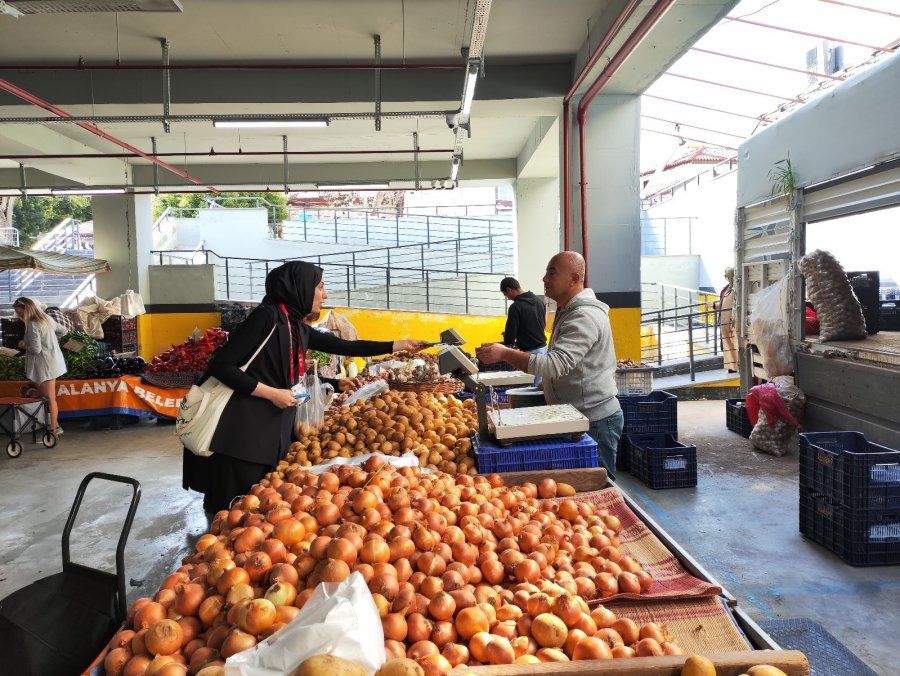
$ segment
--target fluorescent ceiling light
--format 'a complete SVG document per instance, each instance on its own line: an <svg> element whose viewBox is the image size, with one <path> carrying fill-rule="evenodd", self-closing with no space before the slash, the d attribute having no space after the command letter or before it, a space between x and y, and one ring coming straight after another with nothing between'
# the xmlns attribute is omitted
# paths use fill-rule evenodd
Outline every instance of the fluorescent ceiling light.
<svg viewBox="0 0 900 676"><path fill-rule="evenodd" d="M452 161L451 167L450 182L456 182L461 162L459 157L454 157Z"/></svg>
<svg viewBox="0 0 900 676"><path fill-rule="evenodd" d="M228 119L226 120L214 120L213 125L217 128L316 128L327 127L330 122L326 119L291 119L280 120L276 119L268 120L259 119L239 120Z"/></svg>
<svg viewBox="0 0 900 676"><path fill-rule="evenodd" d="M323 184L317 185L317 188L321 190L356 190L379 189L386 189L390 187L388 183L364 183L360 184L337 184L327 185Z"/></svg>
<svg viewBox="0 0 900 676"><path fill-rule="evenodd" d="M86 188L74 189L51 189L51 195L93 195L116 194L123 194L126 192L125 188Z"/></svg>
<svg viewBox="0 0 900 676"><path fill-rule="evenodd" d="M477 80L478 66L472 66L468 69L465 81L463 99L461 109L461 113L464 115L469 115L471 111Z"/></svg>

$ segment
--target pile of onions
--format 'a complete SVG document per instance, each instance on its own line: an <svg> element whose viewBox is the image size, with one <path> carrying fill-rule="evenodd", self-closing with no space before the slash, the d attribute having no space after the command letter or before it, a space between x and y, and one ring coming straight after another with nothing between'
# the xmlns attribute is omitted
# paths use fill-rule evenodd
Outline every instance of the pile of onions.
<svg viewBox="0 0 900 676"><path fill-rule="evenodd" d="M417 468L393 469L377 455L360 467L341 466L317 475L297 465L285 465L265 477L229 511L221 511L180 568L166 579L156 596L137 600L129 609L127 626L112 642L107 674L180 673L214 675L226 657L251 647L280 629L298 613L320 581L340 582L356 570L365 578L382 619L387 656L415 659L429 676L447 673L453 666L618 658L682 653L663 627L620 618L602 605L590 611L586 600L649 589L653 580L632 558L619 551L618 518L571 498L541 499L536 484L506 487L499 476L424 474ZM157 671L143 671L162 659Z"/></svg>
<svg viewBox="0 0 900 676"><path fill-rule="evenodd" d="M292 444L285 464L294 463L304 466L320 464L337 457L352 457L373 452L395 456L410 452L416 455L421 466L446 472L475 475L476 471L470 438L477 428L477 419L473 400L462 402L451 395L390 391L370 400L358 402L349 407L333 407L327 412L324 424L318 429L304 428L298 441Z"/></svg>

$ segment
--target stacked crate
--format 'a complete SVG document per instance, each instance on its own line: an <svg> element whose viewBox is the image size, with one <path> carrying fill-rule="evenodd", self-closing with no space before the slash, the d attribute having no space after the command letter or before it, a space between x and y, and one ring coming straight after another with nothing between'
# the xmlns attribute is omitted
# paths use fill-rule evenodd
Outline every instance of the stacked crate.
<svg viewBox="0 0 900 676"><path fill-rule="evenodd" d="M25 325L23 321L16 317L11 318L4 318L0 319L0 332L2 332L2 346L12 349L19 349L19 343L24 340Z"/></svg>
<svg viewBox="0 0 900 676"><path fill-rule="evenodd" d="M106 347L106 351L115 354L137 352L137 330L135 318L127 318L120 316L112 316L103 322L102 327L104 337L102 341Z"/></svg>
<svg viewBox="0 0 900 676"><path fill-rule="evenodd" d="M854 566L900 564L900 452L868 441L864 434L857 432L823 432L800 434L800 532Z"/></svg>
<svg viewBox="0 0 900 676"><path fill-rule="evenodd" d="M855 294L861 304L868 334L877 334L879 330L880 316L880 273L876 271L859 271L846 273Z"/></svg>
<svg viewBox="0 0 900 676"><path fill-rule="evenodd" d="M697 485L697 464L696 447L678 442L677 417L677 396L664 391L652 391L648 395L618 396L624 416L623 433L617 455L617 469L626 470L653 489L691 487Z"/></svg>

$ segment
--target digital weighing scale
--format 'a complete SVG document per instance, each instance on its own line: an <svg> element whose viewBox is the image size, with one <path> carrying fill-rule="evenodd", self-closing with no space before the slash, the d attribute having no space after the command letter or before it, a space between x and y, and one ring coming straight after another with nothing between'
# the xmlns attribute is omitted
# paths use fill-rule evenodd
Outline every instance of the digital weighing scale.
<svg viewBox="0 0 900 676"><path fill-rule="evenodd" d="M579 435L589 429L590 421L571 405L563 404L548 406L537 406L520 409L487 409L487 395L489 388L500 383L504 375L519 380L514 383L506 381L501 384L525 384L522 379L527 376L527 384L533 383L533 376L519 372L479 373L476 365L458 346L448 346L438 353L438 367L441 374L451 374L463 381L475 395L479 427L479 437L484 440L494 438L499 442L506 444L514 442L551 437Z"/></svg>

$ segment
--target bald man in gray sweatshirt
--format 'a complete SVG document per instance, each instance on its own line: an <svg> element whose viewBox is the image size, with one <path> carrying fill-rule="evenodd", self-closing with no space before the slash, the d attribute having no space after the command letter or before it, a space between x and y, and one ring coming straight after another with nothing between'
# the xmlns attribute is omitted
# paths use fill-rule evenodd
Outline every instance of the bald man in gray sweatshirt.
<svg viewBox="0 0 900 676"><path fill-rule="evenodd" d="M478 357L485 363L504 361L519 369L543 378L543 387L547 404L569 403L590 420L589 434L598 444L599 464L606 468L610 478L614 480L617 447L624 425L624 417L618 400L614 376L616 363L607 305L598 300L592 290L584 287L585 261L577 252L566 251L556 255L549 262L543 279L545 295L557 302L558 308L554 321L547 354L530 354L496 343L483 346L477 350Z"/></svg>

